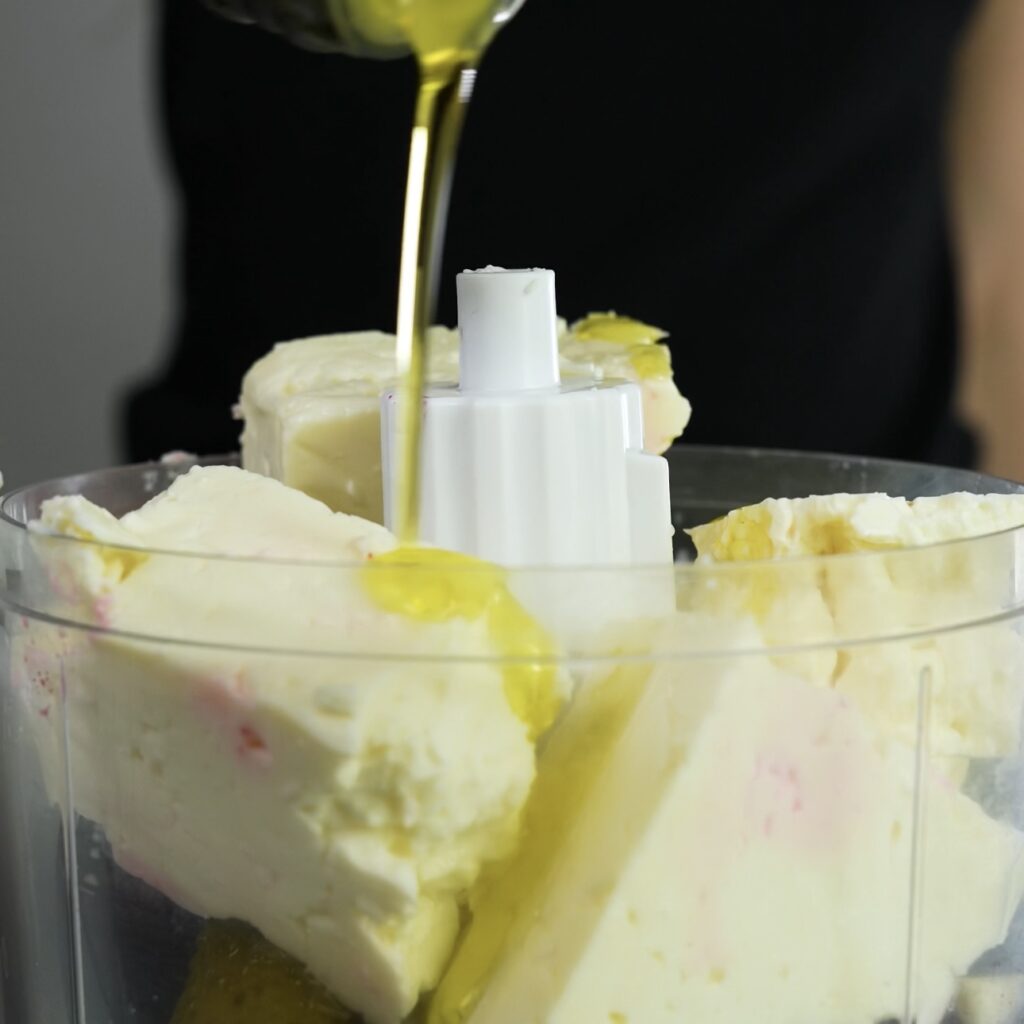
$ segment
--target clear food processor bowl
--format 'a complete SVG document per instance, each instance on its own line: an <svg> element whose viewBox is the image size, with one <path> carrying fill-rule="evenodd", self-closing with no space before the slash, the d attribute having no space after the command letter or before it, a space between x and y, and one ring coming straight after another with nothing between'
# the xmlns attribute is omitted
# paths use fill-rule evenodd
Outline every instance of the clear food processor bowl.
<svg viewBox="0 0 1024 1024"><path fill-rule="evenodd" d="M164 490L190 463L124 467L41 484L8 494L0 506L0 1023L10 1024L320 1024L350 1020L446 1024L1017 1024L1024 1019L1024 828L1020 730L1024 680L1020 530L909 550L713 565L690 562L682 529L770 496L882 491L913 497L958 491L1015 493L1019 487L971 473L862 459L687 447L669 453L680 560L672 569L520 570L501 579L553 642L504 659L483 654L470 623L455 622L443 640L364 601L368 590L457 602L494 581L494 570L288 562L112 547L28 530L48 496L79 492L119 516ZM116 629L117 582L138 573L153 581L132 591L159 629ZM324 610L349 607L329 643L304 643L310 594Z"/></svg>

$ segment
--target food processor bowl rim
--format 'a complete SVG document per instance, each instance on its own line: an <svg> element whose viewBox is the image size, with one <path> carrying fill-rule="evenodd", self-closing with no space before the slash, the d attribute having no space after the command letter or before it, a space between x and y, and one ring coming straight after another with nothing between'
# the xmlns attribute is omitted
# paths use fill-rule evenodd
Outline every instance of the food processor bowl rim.
<svg viewBox="0 0 1024 1024"><path fill-rule="evenodd" d="M908 547L889 547L824 555L789 555L767 559L751 559L720 562L697 560L674 562L671 566L638 564L622 565L528 565L505 569L517 577L543 578L561 575L602 574L634 577L669 573L682 576L747 572L753 567L793 567L898 557L977 544L997 537L1024 534L1024 522L1019 526ZM34 489L54 487L54 496L79 493L58 487L101 474L130 478L148 472L165 472L171 467L182 466L182 475L196 466L241 466L239 453L234 453L133 463L43 480L20 486L0 496L0 530L7 528L29 532L29 523L14 517L7 511L12 501ZM243 564L319 569L376 571L372 561L258 557L211 552L126 545L41 531L37 535L49 541L100 549L188 560L221 561ZM826 452L719 445L695 445L675 444L669 451L670 458L688 452L696 456L735 458L752 456L777 459L827 462L831 460L895 470L942 471L950 467L900 460ZM970 470L955 470L1008 489L998 493L1024 493L1024 484ZM490 565L445 565L445 572L469 573L491 571ZM403 570L428 573L437 571L437 565L402 565ZM379 568L393 570L399 563L391 562Z"/></svg>
<svg viewBox="0 0 1024 1024"><path fill-rule="evenodd" d="M390 650L365 650L259 645L228 640L200 639L111 628L20 605L0 592L0 611L59 630L86 634L114 642L262 656L395 664L467 665L499 666L518 665L576 670L602 666L641 665L736 658L778 658L919 642L1012 623L1024 614L1024 602L987 614L928 627L887 633L814 640L802 644L766 642L758 646L662 648L639 652L621 651L580 652L572 649L525 655L474 655L418 652L396 653Z"/></svg>

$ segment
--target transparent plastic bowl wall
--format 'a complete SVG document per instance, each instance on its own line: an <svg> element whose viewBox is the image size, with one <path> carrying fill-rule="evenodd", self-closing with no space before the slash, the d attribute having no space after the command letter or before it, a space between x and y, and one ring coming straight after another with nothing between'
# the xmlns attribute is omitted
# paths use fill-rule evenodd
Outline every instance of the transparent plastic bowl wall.
<svg viewBox="0 0 1024 1024"><path fill-rule="evenodd" d="M530 657L494 658L469 621L435 633L375 609L363 598L368 586L473 589L482 569L430 576L430 569L259 560L115 548L28 531L46 497L80 492L120 516L162 491L188 463L116 468L9 493L0 507L0 1024L225 1024L341 1021L320 1003L266 1018L246 1007L206 1011L197 961L211 952L210 921L239 920L234 957L252 959L248 983L272 986L257 931L336 993L366 989L361 1010L376 1023L424 989L416 1013L434 1024L606 1024L872 1024L883 1022L1010 1024L1024 1020L1024 847L1020 734L1024 679L1020 530L913 550L710 566L681 560L673 569L511 571L506 584L556 642ZM912 497L956 491L1013 492L1011 485L969 473L877 461L686 447L671 453L674 511L679 528L769 496L878 491ZM147 633L119 628L110 602L134 600L160 610ZM310 597L338 622L328 642L307 643ZM531 722L519 702L550 710Z"/></svg>

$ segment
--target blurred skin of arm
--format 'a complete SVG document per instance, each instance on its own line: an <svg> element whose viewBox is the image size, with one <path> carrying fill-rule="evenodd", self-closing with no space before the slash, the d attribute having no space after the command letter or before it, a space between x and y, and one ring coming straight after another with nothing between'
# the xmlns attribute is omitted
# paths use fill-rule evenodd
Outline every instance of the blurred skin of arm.
<svg viewBox="0 0 1024 1024"><path fill-rule="evenodd" d="M984 0L965 39L955 67L949 125L950 195L961 309L961 333L963 341L963 371L960 399L961 412L979 434L983 470L1024 482L1024 0Z"/></svg>

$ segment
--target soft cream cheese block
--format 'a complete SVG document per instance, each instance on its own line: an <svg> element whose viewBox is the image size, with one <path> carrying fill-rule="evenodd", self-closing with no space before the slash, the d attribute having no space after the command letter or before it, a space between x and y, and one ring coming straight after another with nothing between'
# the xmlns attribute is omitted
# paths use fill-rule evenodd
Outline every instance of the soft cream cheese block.
<svg viewBox="0 0 1024 1024"><path fill-rule="evenodd" d="M1003 756L1017 752L1024 690L1024 647L1017 624L995 621L966 630L941 630L949 625L990 620L1019 601L1017 538L1010 533L970 544L944 543L1008 530L1024 523L1024 495L976 495L963 493L911 501L879 494L814 496L804 499L770 499L690 531L703 562L744 562L724 577L718 590L701 595L704 604L723 614L753 614L773 644L841 641L838 648L788 656L779 662L811 680L847 692L881 726L912 742L916 734L919 684L927 683L931 695L929 729L933 752L950 756ZM919 633L913 642L862 643L898 634ZM810 562L806 556L841 556Z"/></svg>
<svg viewBox="0 0 1024 1024"><path fill-rule="evenodd" d="M14 627L14 662L25 667L18 680L56 793L60 789L60 733L68 731L76 810L103 826L119 863L197 914L248 920L281 948L301 959L339 998L373 1024L396 1024L436 982L456 937L459 898L487 862L508 854L535 770L528 702L510 699L509 681L498 665L440 660L443 655L494 657L494 629L470 611L422 622L373 602L363 576L368 558L386 559L395 542L383 527L341 514L268 478L225 467L194 469L144 507L119 521L79 496L47 502L34 544L58 594L56 611L71 611L107 630L88 635L25 622ZM266 564L175 555L182 550L279 559ZM393 659L353 657L360 650L387 651ZM309 560L351 562L351 568L332 568ZM95 544L69 543L67 536L96 540ZM401 574L384 580L400 589Z"/></svg>
<svg viewBox="0 0 1024 1024"><path fill-rule="evenodd" d="M276 478L328 504L331 508L382 522L379 400L382 392L396 383L394 335L371 331L306 338L280 344L253 365L244 378L237 413L244 421L242 457L246 469ZM560 350L562 379L623 379L636 381L641 388L646 449L661 453L684 431L691 409L674 384L668 348L659 343L665 332L626 318L605 314L590 317L569 329L561 322ZM458 332L435 326L429 330L428 381L458 381Z"/></svg>
<svg viewBox="0 0 1024 1024"><path fill-rule="evenodd" d="M714 522L688 530L700 554L718 561L747 560L805 555L823 555L921 546L1008 530L1024 523L1024 494L997 494L983 495L961 492L935 497L923 497L913 500L878 493L818 495L799 499L766 499L762 503L737 509Z"/></svg>
<svg viewBox="0 0 1024 1024"><path fill-rule="evenodd" d="M648 678L620 676L581 694L548 742L525 819L523 847L505 872L488 881L473 903L474 916L431 1008L430 1024L675 1024L679 1023L862 1024L903 1017L910 940L915 824L915 750L882 735L848 698L783 672L763 658L724 657L715 662L661 663ZM938 1024L955 992L956 980L984 950L1001 942L1023 888L1024 835L986 815L940 775L925 771L923 884L913 1020ZM704 633L715 627L698 617L675 626ZM588 775L573 776L574 749Z"/></svg>

